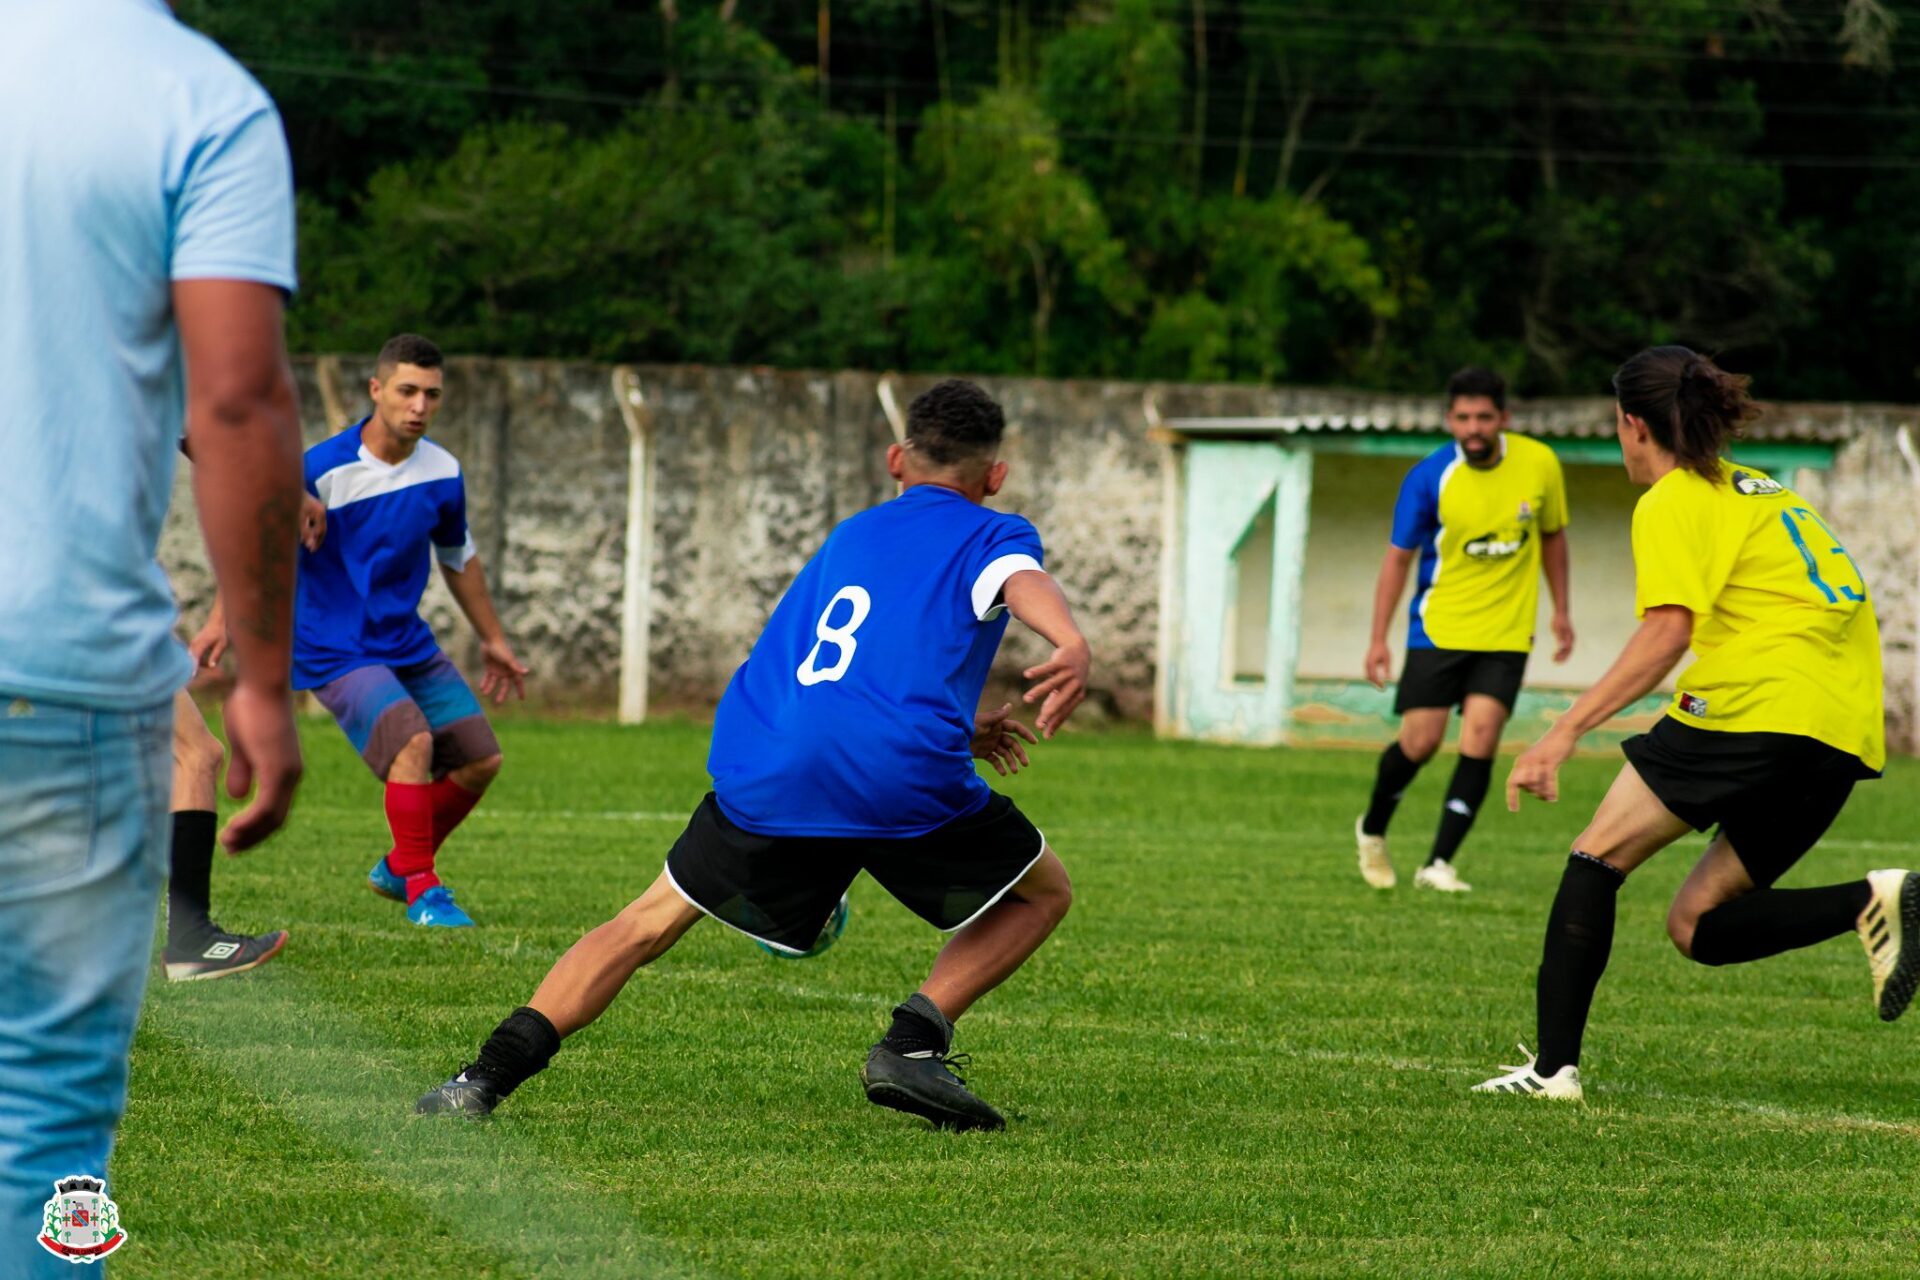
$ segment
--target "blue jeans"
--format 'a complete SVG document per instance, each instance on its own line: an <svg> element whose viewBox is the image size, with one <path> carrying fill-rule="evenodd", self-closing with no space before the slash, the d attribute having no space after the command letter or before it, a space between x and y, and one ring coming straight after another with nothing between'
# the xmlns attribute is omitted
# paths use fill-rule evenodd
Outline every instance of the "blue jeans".
<svg viewBox="0 0 1920 1280"><path fill-rule="evenodd" d="M137 713L111 713L0 695L0 1280L74 1276L77 1269L36 1243L55 1180L80 1173L105 1178L114 1132L126 1103L129 1050L145 988L158 898L170 855L171 703ZM122 1204L122 1221L137 1248L139 1207Z"/></svg>

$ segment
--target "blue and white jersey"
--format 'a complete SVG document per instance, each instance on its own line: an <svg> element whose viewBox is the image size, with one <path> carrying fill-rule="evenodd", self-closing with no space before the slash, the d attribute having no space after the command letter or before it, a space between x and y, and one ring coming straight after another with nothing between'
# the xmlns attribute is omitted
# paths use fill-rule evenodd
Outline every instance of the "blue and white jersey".
<svg viewBox="0 0 1920 1280"><path fill-rule="evenodd" d="M290 291L295 282L292 172L280 119L263 88L212 42L179 24L162 0L0 0L0 386L0 692L109 710L137 710L165 703L193 672L174 631L175 600L155 555L171 492L184 415L185 376L172 300L174 282L210 279L248 281Z"/></svg>
<svg viewBox="0 0 1920 1280"><path fill-rule="evenodd" d="M1001 588L1014 573L1043 568L1040 537L1026 518L990 510L947 488L921 484L838 525L788 589L718 706L709 761L717 800L729 819L748 832L769 836L913 837L980 810L992 793L974 769L969 749L978 701L1007 622Z"/></svg>
<svg viewBox="0 0 1920 1280"><path fill-rule="evenodd" d="M465 518L464 484L459 463L450 452L424 437L407 460L391 466L372 454L361 441L363 420L305 451L305 484L327 509L327 533L319 552L300 551L296 601L293 687L314 688L368 665L404 666L428 659L438 645L418 609L434 559L458 571L476 554Z"/></svg>

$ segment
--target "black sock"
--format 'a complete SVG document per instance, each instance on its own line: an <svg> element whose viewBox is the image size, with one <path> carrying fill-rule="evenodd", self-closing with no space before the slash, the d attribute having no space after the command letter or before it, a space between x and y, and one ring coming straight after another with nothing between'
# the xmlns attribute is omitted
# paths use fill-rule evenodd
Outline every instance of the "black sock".
<svg viewBox="0 0 1920 1280"><path fill-rule="evenodd" d="M1384 835L1402 796L1422 767L1422 762L1412 760L1404 753L1396 739L1382 754L1378 764L1376 781L1368 809L1361 822L1361 832L1371 836Z"/></svg>
<svg viewBox="0 0 1920 1280"><path fill-rule="evenodd" d="M1576 850L1571 854L1550 912L1537 983L1537 1029L1539 1041L1535 1070L1549 1077L1565 1066L1578 1064L1584 1030L1594 993L1607 964L1614 932L1617 893L1625 875L1606 863Z"/></svg>
<svg viewBox="0 0 1920 1280"><path fill-rule="evenodd" d="M1836 885L1796 890L1762 889L1724 903L1699 917L1690 949L1694 961L1714 966L1754 961L1789 950L1809 946L1852 931L1872 896L1870 883L1864 879Z"/></svg>
<svg viewBox="0 0 1920 1280"><path fill-rule="evenodd" d="M1469 831L1489 788L1492 766L1491 758L1476 758L1461 754L1451 779L1429 862L1451 861Z"/></svg>
<svg viewBox="0 0 1920 1280"><path fill-rule="evenodd" d="M922 994L916 993L905 1002L894 1008L892 1022L880 1045L902 1055L930 1052L936 1056L944 1056L952 1042L953 1026L932 1001Z"/></svg>
<svg viewBox="0 0 1920 1280"><path fill-rule="evenodd" d="M213 811L185 810L172 813L171 867L167 893L167 940L170 947L189 947L214 933L214 927L210 920L210 875L216 832L216 815Z"/></svg>
<svg viewBox="0 0 1920 1280"><path fill-rule="evenodd" d="M561 1038L550 1021L535 1009L525 1006L517 1009L496 1027L468 1071L492 1080L501 1097L509 1095L523 1082L545 1068L561 1045Z"/></svg>

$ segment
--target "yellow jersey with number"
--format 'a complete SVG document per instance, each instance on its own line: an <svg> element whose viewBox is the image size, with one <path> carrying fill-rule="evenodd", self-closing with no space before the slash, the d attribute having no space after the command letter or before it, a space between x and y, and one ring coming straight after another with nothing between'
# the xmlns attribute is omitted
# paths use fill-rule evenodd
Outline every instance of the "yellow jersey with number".
<svg viewBox="0 0 1920 1280"><path fill-rule="evenodd" d="M1718 484L1680 468L1661 478L1638 500L1632 526L1637 615L1661 605L1682 605L1693 614L1692 648L1697 660L1681 675L1669 715L1682 723L1707 730L1805 735L1856 756L1877 771L1885 761L1880 640L1868 585L1831 527L1803 498L1755 468L1723 462Z"/></svg>
<svg viewBox="0 0 1920 1280"><path fill-rule="evenodd" d="M1421 552L1410 614L1408 648L1529 652L1532 646L1541 572L1541 537L1561 531L1567 523L1565 484L1560 462L1550 447L1526 437L1503 431L1499 462L1488 468L1472 467L1457 444L1447 443L1413 467L1401 485L1390 540L1401 549Z"/></svg>

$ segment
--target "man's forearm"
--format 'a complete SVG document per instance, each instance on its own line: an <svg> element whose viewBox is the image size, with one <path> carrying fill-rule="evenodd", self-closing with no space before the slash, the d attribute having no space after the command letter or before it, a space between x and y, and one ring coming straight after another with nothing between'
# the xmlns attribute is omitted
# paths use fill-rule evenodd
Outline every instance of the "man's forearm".
<svg viewBox="0 0 1920 1280"><path fill-rule="evenodd" d="M1073 618L1070 606L1055 580L1043 571L1026 570L1012 575L1003 587L1003 597L1012 615L1055 647L1062 648L1074 643L1085 644L1085 639Z"/></svg>
<svg viewBox="0 0 1920 1280"><path fill-rule="evenodd" d="M201 523L241 677L255 682L284 685L288 681L292 641L293 590L301 492L300 473L301 442L291 381L284 376L261 396L241 404L196 398L188 406L189 433L193 441L193 484Z"/></svg>
<svg viewBox="0 0 1920 1280"><path fill-rule="evenodd" d="M1687 651L1690 640L1690 625L1679 625L1664 619L1657 621L1649 617L1633 635L1617 659L1597 683L1580 697L1555 724L1552 731L1578 738L1652 691Z"/></svg>
<svg viewBox="0 0 1920 1280"><path fill-rule="evenodd" d="M1370 643L1375 644L1385 643L1391 626L1391 621L1404 591L1409 571L1408 563L1390 552L1383 562L1377 578L1370 632Z"/></svg>
<svg viewBox="0 0 1920 1280"><path fill-rule="evenodd" d="M443 565L442 571L450 591L461 610L483 642L492 642L504 639L504 631L486 585L483 566L476 554L459 571Z"/></svg>
<svg viewBox="0 0 1920 1280"><path fill-rule="evenodd" d="M1562 614L1570 613L1570 555L1565 530L1544 536L1542 547L1543 568L1555 611Z"/></svg>

